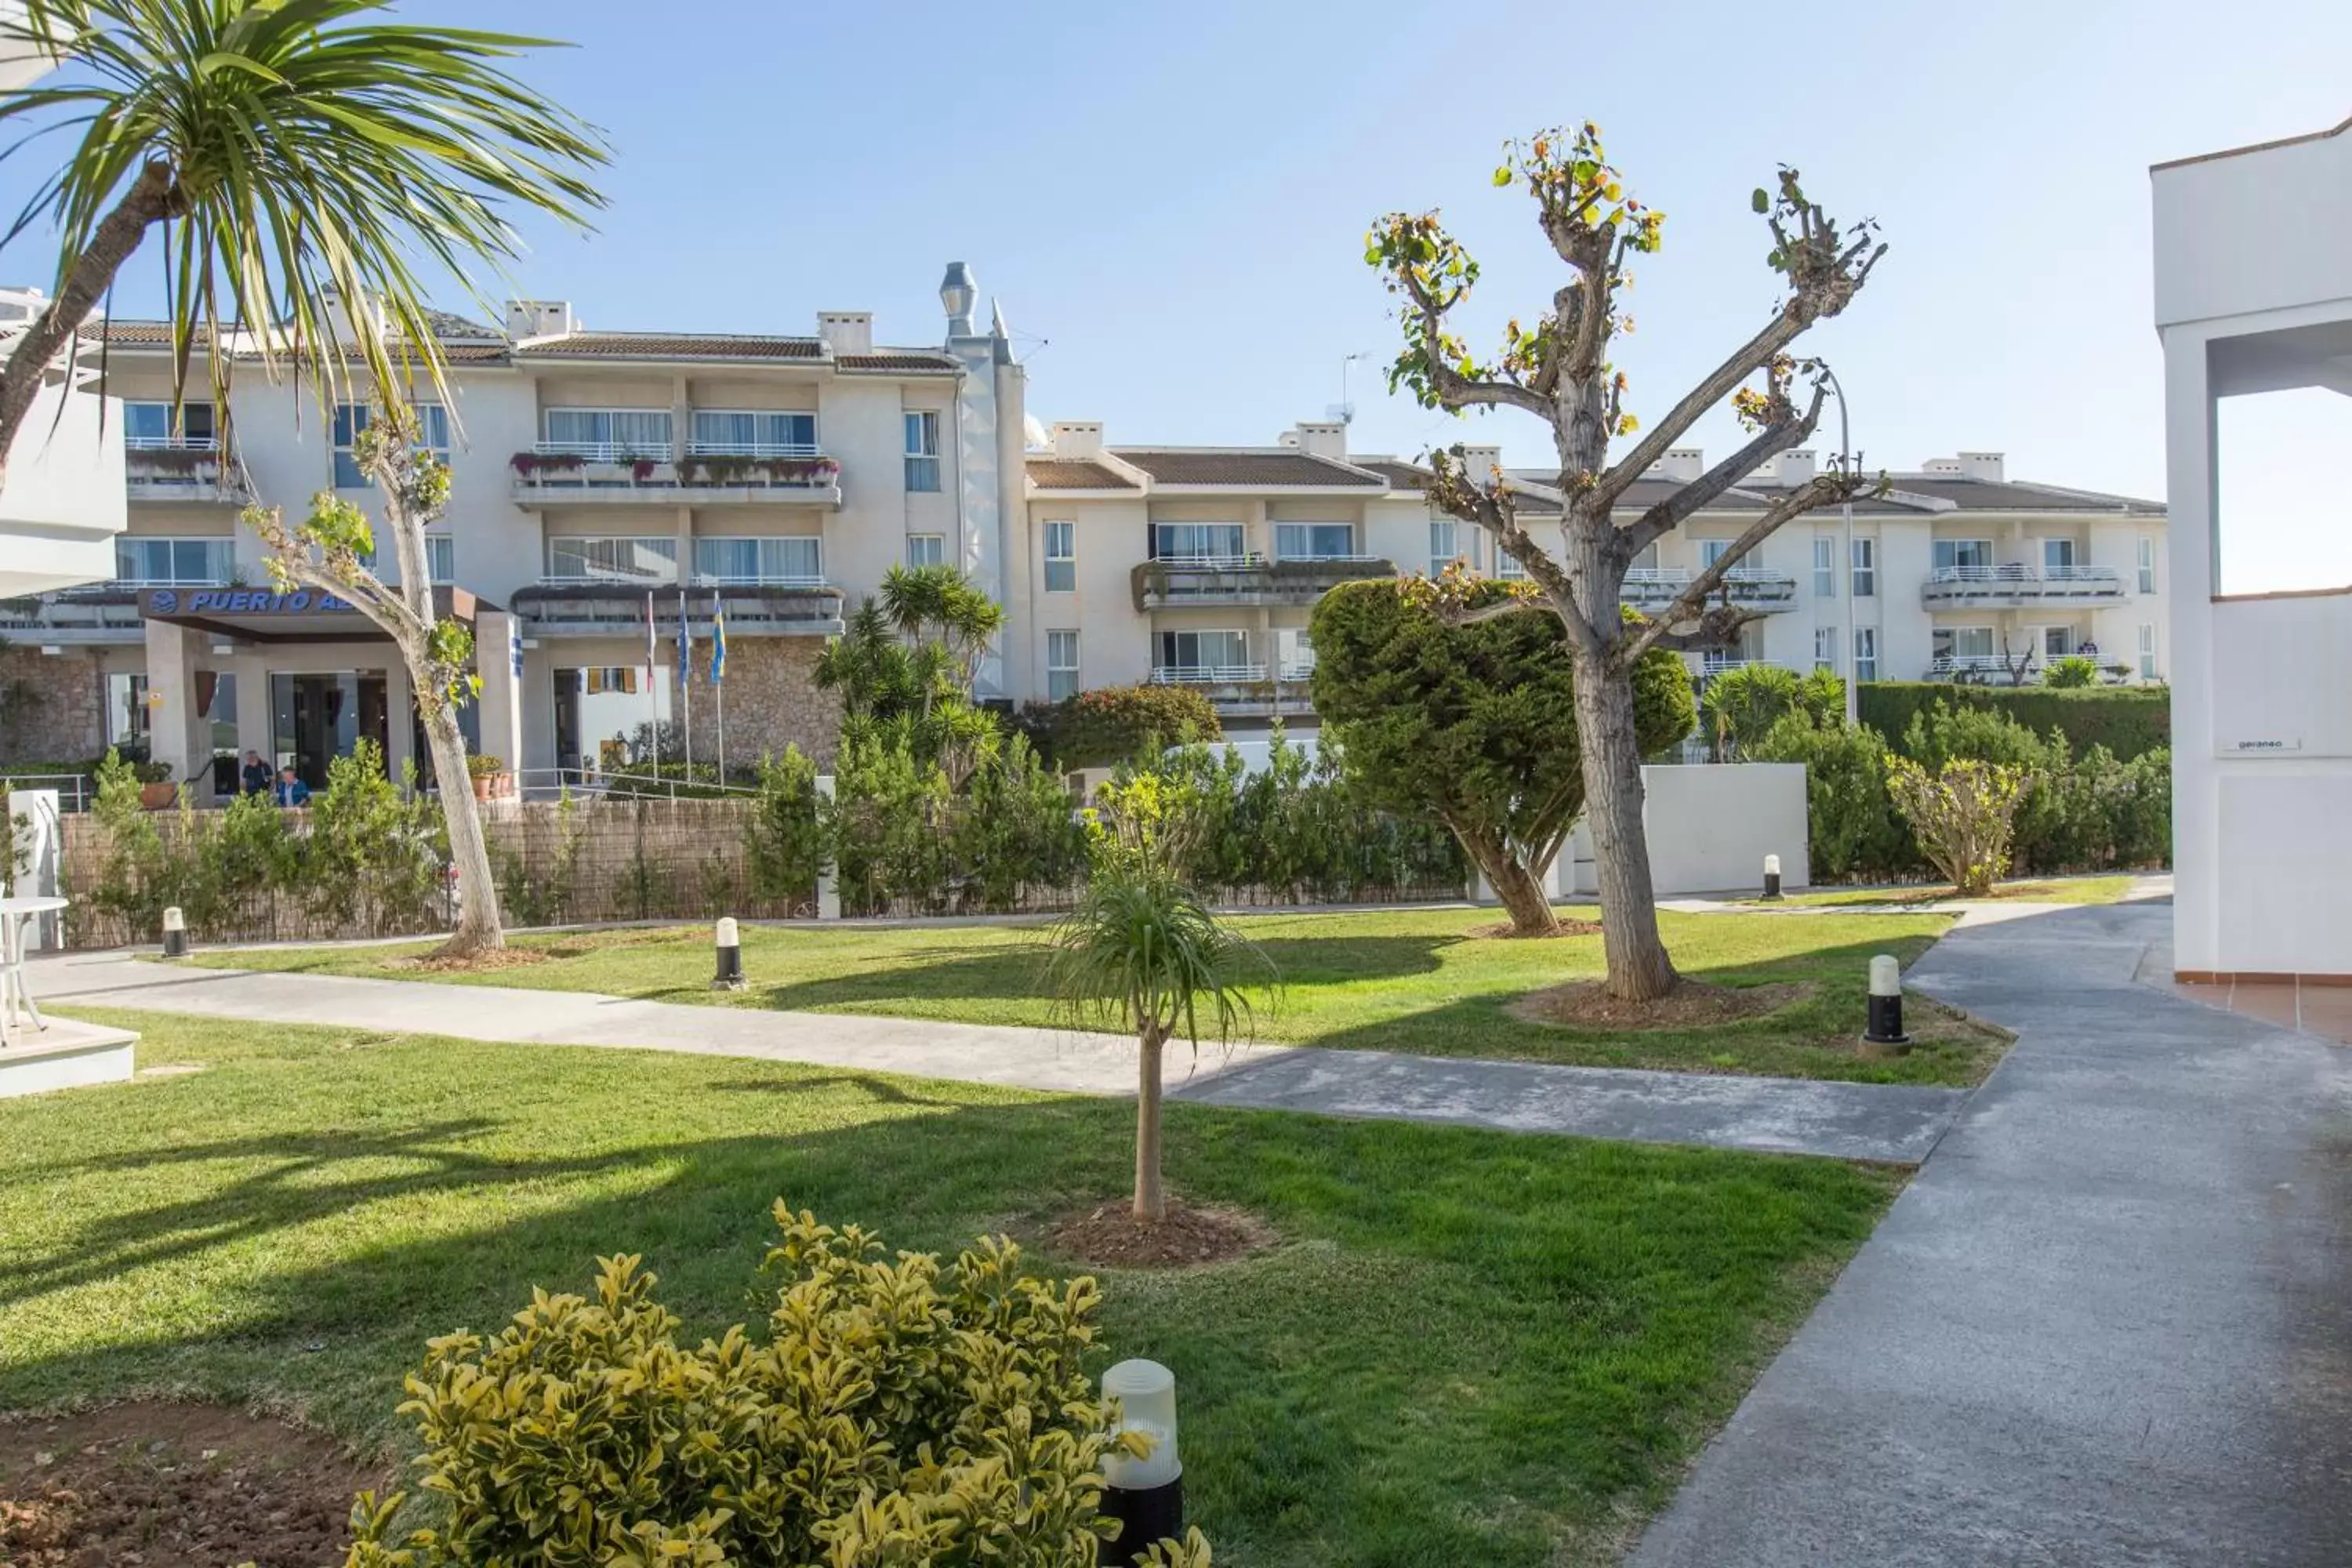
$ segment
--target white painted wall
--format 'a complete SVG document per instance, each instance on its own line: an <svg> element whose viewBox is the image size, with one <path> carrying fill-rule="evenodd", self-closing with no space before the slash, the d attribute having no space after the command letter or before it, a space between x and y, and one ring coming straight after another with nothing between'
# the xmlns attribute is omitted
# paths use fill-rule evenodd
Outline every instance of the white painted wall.
<svg viewBox="0 0 2352 1568"><path fill-rule="evenodd" d="M127 518L121 405L59 379L39 390L8 451L5 482L0 484L0 598L12 598L107 579L114 575L114 538L123 531Z"/></svg>
<svg viewBox="0 0 2352 1568"><path fill-rule="evenodd" d="M1784 890L1793 891L1810 886L1805 769L1795 763L1741 763L1725 765L1646 766L1642 770L1646 797L1644 821L1655 891L1663 897L1761 889L1765 855L1780 856ZM1560 896L1591 897L1597 891L1590 837L1580 825L1555 869L1553 887Z"/></svg>

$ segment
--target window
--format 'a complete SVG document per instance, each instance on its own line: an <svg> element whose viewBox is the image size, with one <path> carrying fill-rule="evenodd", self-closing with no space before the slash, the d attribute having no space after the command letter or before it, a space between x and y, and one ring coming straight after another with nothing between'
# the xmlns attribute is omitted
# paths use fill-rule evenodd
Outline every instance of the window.
<svg viewBox="0 0 2352 1568"><path fill-rule="evenodd" d="M592 667L583 670L582 690L587 695L636 695L640 689L640 683L645 672L641 667Z"/></svg>
<svg viewBox="0 0 2352 1568"><path fill-rule="evenodd" d="M940 415L931 411L911 411L904 414L906 451L905 465L906 489L911 492L938 493L941 489L940 452Z"/></svg>
<svg viewBox="0 0 2352 1568"><path fill-rule="evenodd" d="M2075 544L2072 539L2044 539L2042 542L2042 563L2045 574L2062 577L2071 573L2076 563Z"/></svg>
<svg viewBox="0 0 2352 1568"><path fill-rule="evenodd" d="M1244 526L1238 522L1162 522L1152 525L1153 558L1164 561L1239 560L1244 556Z"/></svg>
<svg viewBox="0 0 2352 1568"><path fill-rule="evenodd" d="M370 424L371 409L365 405L338 404L333 421L333 479L336 489L371 488L373 481L361 471L352 450L353 440ZM413 408L421 437L415 450L429 453L446 465L449 457L449 432L446 408L437 404L418 404Z"/></svg>
<svg viewBox="0 0 2352 1568"><path fill-rule="evenodd" d="M2152 680L2158 678L2157 657L2157 628L2152 623L2143 623L2138 627L2138 672L2141 679Z"/></svg>
<svg viewBox="0 0 2352 1568"><path fill-rule="evenodd" d="M234 540L223 538L180 539L118 536L116 542L116 579L126 584L163 586L222 584L227 583L234 571Z"/></svg>
<svg viewBox="0 0 2352 1568"><path fill-rule="evenodd" d="M544 413L545 437L541 450L599 461L667 460L672 456L673 419L668 409L616 409L551 408Z"/></svg>
<svg viewBox="0 0 2352 1568"><path fill-rule="evenodd" d="M720 583L813 585L824 583L820 538L814 536L797 537L698 537L694 542L693 561L696 578Z"/></svg>
<svg viewBox="0 0 2352 1568"><path fill-rule="evenodd" d="M814 414L708 410L693 412L689 452L711 456L788 457L818 455Z"/></svg>
<svg viewBox="0 0 2352 1568"><path fill-rule="evenodd" d="M1970 627L1936 628L1931 634L1933 657L1938 660L1952 659L1990 659L1995 653L1994 631L1990 626Z"/></svg>
<svg viewBox="0 0 2352 1568"><path fill-rule="evenodd" d="M1833 671L1838 668L1837 651L1839 637L1839 628L1834 626L1817 626L1814 637L1814 662L1816 669Z"/></svg>
<svg viewBox="0 0 2352 1568"><path fill-rule="evenodd" d="M451 584L455 583L454 555L454 539L449 535L427 533L425 538L430 583L436 585Z"/></svg>
<svg viewBox="0 0 2352 1568"><path fill-rule="evenodd" d="M1049 700L1057 701L1075 695L1080 689L1079 661L1079 633L1076 630L1049 630L1046 635L1047 692Z"/></svg>
<svg viewBox="0 0 2352 1568"><path fill-rule="evenodd" d="M1248 636L1244 630L1167 631L1159 635L1159 673L1165 679L1197 680L1258 679L1258 675L1248 666Z"/></svg>
<svg viewBox="0 0 2352 1568"><path fill-rule="evenodd" d="M1700 543L1700 563L1703 570L1714 567L1728 551L1731 542L1724 540L1702 540Z"/></svg>
<svg viewBox="0 0 2352 1568"><path fill-rule="evenodd" d="M2076 646L2073 627L2061 626L2042 627L2042 655L2045 659L2055 659L2071 656Z"/></svg>
<svg viewBox="0 0 2352 1568"><path fill-rule="evenodd" d="M1463 558L1457 547L1459 535L1458 523L1453 519L1432 519L1429 524L1429 574L1432 577L1442 575L1448 567Z"/></svg>
<svg viewBox="0 0 2352 1568"><path fill-rule="evenodd" d="M1281 523L1276 529L1276 558L1286 560L1349 559L1355 554L1353 525L1346 523Z"/></svg>
<svg viewBox="0 0 2352 1568"><path fill-rule="evenodd" d="M909 567L937 566L945 563L944 536L937 533L908 534L907 540L906 561Z"/></svg>
<svg viewBox="0 0 2352 1568"><path fill-rule="evenodd" d="M1856 683L1876 681L1878 675L1876 627L1857 627L1854 632L1854 658L1853 678Z"/></svg>
<svg viewBox="0 0 2352 1568"><path fill-rule="evenodd" d="M1498 543L1496 551L1496 577L1506 581L1524 581L1528 574L1523 563L1502 549Z"/></svg>
<svg viewBox="0 0 2352 1568"><path fill-rule="evenodd" d="M2153 538L2143 536L2137 541L2137 589L2140 594L2152 595L2157 591L2155 545Z"/></svg>
<svg viewBox="0 0 2352 1568"><path fill-rule="evenodd" d="M126 402L123 407L125 447L131 450L174 447L210 449L215 445L215 410L212 403L190 401L181 405L181 429L174 433L172 405L167 402Z"/></svg>
<svg viewBox="0 0 2352 1568"><path fill-rule="evenodd" d="M1305 681L1312 675L1317 662L1309 629L1303 627L1287 627L1276 629L1276 677L1284 681Z"/></svg>
<svg viewBox="0 0 2352 1568"><path fill-rule="evenodd" d="M1853 541L1852 581L1851 589L1852 596L1857 599L1875 596L1874 540L1859 538Z"/></svg>
<svg viewBox="0 0 2352 1568"><path fill-rule="evenodd" d="M1045 589L1048 592L1066 593L1075 591L1075 523L1068 521L1049 521L1045 524Z"/></svg>
<svg viewBox="0 0 2352 1568"><path fill-rule="evenodd" d="M1941 539L1932 542L1932 566L1937 574L1972 575L1980 573L1989 574L1994 563L1992 541L1985 539Z"/></svg>
<svg viewBox="0 0 2352 1568"><path fill-rule="evenodd" d="M676 537L609 538L579 538L557 537L548 541L548 577L557 580L635 581L650 585L675 584L677 578L677 546Z"/></svg>
<svg viewBox="0 0 2352 1568"><path fill-rule="evenodd" d="M1816 597L1828 598L1836 596L1835 566L1835 540L1817 537L1813 542L1813 593Z"/></svg>

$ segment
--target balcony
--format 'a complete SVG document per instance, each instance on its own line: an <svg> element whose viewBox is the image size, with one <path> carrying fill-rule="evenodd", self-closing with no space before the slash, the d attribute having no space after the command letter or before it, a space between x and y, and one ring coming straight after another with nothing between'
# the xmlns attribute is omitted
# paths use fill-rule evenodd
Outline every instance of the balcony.
<svg viewBox="0 0 2352 1568"><path fill-rule="evenodd" d="M1704 653L1699 656L1695 673L1698 683L1702 687L1716 677L1739 669L1769 668L1794 668L1774 660L1748 658L1737 655L1721 655Z"/></svg>
<svg viewBox="0 0 2352 1568"><path fill-rule="evenodd" d="M1195 665L1156 666L1150 676L1153 684L1180 685L1200 691L1222 715L1232 717L1267 717L1307 714L1313 710L1305 686L1314 665L1310 657L1287 660L1280 668L1280 679L1271 679L1268 667L1263 664L1219 666Z"/></svg>
<svg viewBox="0 0 2352 1568"><path fill-rule="evenodd" d="M1996 566L1958 565L1934 567L1920 592L1926 608L2016 608L2052 605L2121 605L2127 597L2122 573L2118 568L2094 565L2041 566L2014 563Z"/></svg>
<svg viewBox="0 0 2352 1568"><path fill-rule="evenodd" d="M1621 592L1621 602L1639 607L1658 608L1669 604L1689 585L1690 573L1679 568L1637 568L1628 569Z"/></svg>
<svg viewBox="0 0 2352 1568"><path fill-rule="evenodd" d="M1255 553L1237 556L1168 558L1141 562L1130 572L1133 598L1137 610L1247 605L1310 605L1333 586L1348 582L1394 576L1397 568L1391 560L1374 557L1320 557L1273 560Z"/></svg>
<svg viewBox="0 0 2352 1568"><path fill-rule="evenodd" d="M144 641L144 623L139 609L140 590L125 584L66 590L36 597L0 601L0 637L13 643L51 646L136 645Z"/></svg>
<svg viewBox="0 0 2352 1568"><path fill-rule="evenodd" d="M666 642L676 634L678 588L675 584L595 577L548 577L510 595L511 607L525 623L525 635L539 637L625 637L636 647L645 638L650 593L655 632ZM844 630L842 590L818 582L698 584L688 590L688 614L698 637L707 637L713 604L723 609L730 637L836 636Z"/></svg>
<svg viewBox="0 0 2352 1568"><path fill-rule="evenodd" d="M644 454L618 443L588 441L545 441L510 458L512 500L520 506L642 505L809 504L837 510L842 503L839 462L813 448L786 448L771 443L696 443L684 458Z"/></svg>
<svg viewBox="0 0 2352 1568"><path fill-rule="evenodd" d="M127 438L124 460L127 499L131 501L245 506L256 499L241 465L212 438L198 437L180 439Z"/></svg>
<svg viewBox="0 0 2352 1568"><path fill-rule="evenodd" d="M1732 605L1766 614L1784 612L1796 607L1797 580L1790 574L1758 565L1737 565L1728 569L1711 599L1718 603L1727 596ZM1694 574L1682 568L1633 568L1627 572L1621 593L1622 603L1651 611L1662 610L1688 588Z"/></svg>

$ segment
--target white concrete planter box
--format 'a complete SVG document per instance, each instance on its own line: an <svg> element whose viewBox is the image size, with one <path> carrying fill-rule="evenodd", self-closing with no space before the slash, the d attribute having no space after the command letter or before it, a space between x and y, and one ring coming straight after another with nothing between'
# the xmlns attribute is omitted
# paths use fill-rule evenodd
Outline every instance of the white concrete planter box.
<svg viewBox="0 0 2352 1568"><path fill-rule="evenodd" d="M45 1031L26 1026L13 1036L11 1044L0 1048L0 1099L129 1080L134 1074L135 1033L54 1017Z"/></svg>

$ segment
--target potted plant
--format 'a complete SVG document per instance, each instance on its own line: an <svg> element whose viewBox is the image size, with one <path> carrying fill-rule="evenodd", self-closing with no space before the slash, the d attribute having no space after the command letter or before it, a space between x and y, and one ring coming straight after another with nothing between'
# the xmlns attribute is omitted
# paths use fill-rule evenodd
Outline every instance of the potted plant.
<svg viewBox="0 0 2352 1568"><path fill-rule="evenodd" d="M151 811L169 808L177 803L177 788L170 783L171 764L165 762L142 761L131 763L134 775L141 783L140 797L142 805Z"/></svg>
<svg viewBox="0 0 2352 1568"><path fill-rule="evenodd" d="M507 771L505 760L498 756L476 753L467 756L467 769L475 798L484 802L514 795L514 777Z"/></svg>

